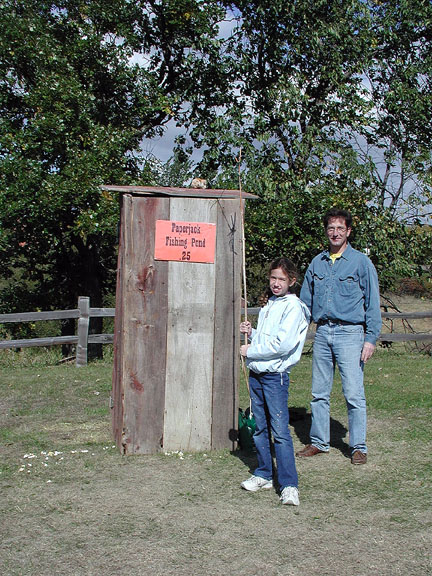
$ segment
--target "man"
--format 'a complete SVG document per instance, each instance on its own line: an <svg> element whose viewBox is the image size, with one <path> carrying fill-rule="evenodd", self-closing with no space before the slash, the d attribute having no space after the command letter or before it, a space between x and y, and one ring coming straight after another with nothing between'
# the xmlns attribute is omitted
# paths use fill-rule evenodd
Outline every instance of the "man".
<svg viewBox="0 0 432 576"><path fill-rule="evenodd" d="M323 221L329 244L329 250L325 250L313 259L307 270L301 290L300 297L311 311L312 319L317 325L313 349L312 387L310 443L297 453L297 457L310 457L328 452L330 440L330 394L332 389L335 366L338 365L348 411L349 441L352 465L366 464L367 458L366 431L366 403L363 381L363 367L372 355L381 329L380 299L377 273L370 259L364 254L352 248L348 241L351 232L352 218L348 211L333 208L325 214Z"/></svg>

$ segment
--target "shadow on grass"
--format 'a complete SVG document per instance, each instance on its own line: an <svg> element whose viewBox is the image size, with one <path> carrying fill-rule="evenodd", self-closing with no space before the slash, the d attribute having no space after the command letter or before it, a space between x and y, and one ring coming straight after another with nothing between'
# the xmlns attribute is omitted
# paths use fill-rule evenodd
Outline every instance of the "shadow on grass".
<svg viewBox="0 0 432 576"><path fill-rule="evenodd" d="M311 442L309 435L311 424L311 414L303 407L294 407L289 409L290 417L290 423L293 428L296 435L302 444L306 445ZM330 446L340 451L345 457L350 457L350 450L349 446L344 439L348 431L346 427L340 422L330 417Z"/></svg>
<svg viewBox="0 0 432 576"><path fill-rule="evenodd" d="M304 407L291 407L289 410L290 420L290 424L294 430L295 434L302 444L307 445L310 441L309 435L311 423L311 416ZM348 430L342 423L330 417L330 446L340 451L345 457L349 458L351 454L349 446L344 440ZM257 466L257 458L254 450L245 450L241 448L231 453L240 459L249 469L251 474Z"/></svg>

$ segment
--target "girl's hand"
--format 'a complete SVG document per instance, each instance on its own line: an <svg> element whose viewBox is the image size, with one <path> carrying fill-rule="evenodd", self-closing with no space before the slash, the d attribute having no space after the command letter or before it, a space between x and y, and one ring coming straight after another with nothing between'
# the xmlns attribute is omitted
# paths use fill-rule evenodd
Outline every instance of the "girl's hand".
<svg viewBox="0 0 432 576"><path fill-rule="evenodd" d="M249 344L245 344L240 347L240 352L241 356L246 357L247 355L247 351L250 345Z"/></svg>
<svg viewBox="0 0 432 576"><path fill-rule="evenodd" d="M249 321L245 321L240 324L240 331L241 333L245 333L249 336L251 335L252 331L252 326L250 322Z"/></svg>

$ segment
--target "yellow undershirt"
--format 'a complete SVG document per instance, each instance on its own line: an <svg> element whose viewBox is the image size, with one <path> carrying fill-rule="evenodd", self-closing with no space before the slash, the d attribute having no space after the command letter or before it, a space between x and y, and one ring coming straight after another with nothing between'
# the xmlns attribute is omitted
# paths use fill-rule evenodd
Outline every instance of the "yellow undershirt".
<svg viewBox="0 0 432 576"><path fill-rule="evenodd" d="M342 255L342 253L337 253L335 254L330 254L330 259L332 260L332 264L334 264L336 260L337 259L341 257Z"/></svg>

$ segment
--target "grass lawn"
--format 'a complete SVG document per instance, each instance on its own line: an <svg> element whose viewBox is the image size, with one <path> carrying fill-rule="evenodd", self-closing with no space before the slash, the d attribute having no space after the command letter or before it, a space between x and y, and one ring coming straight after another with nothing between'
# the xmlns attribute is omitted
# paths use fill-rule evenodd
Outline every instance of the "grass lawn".
<svg viewBox="0 0 432 576"><path fill-rule="evenodd" d="M330 454L297 462L300 484L300 508L281 507L273 490L250 495L238 487L255 463L255 455L226 451L192 454L178 453L123 457L113 445L110 427L111 357L83 368L57 363L56 351L46 355L0 351L0 430L1 540L0 565L7 576L68 574L72 575L244 575L289 576L306 575L423 575L432 573L432 470L430 450L432 431L432 358L396 347L378 350L366 367L365 385L368 404L368 437L369 457L367 466L353 467L349 461L346 408L337 376L332 396L332 446ZM311 354L306 352L291 374L290 396L291 428L296 451L308 441L311 368ZM240 391L240 406L248 406L247 392L243 382Z"/></svg>

